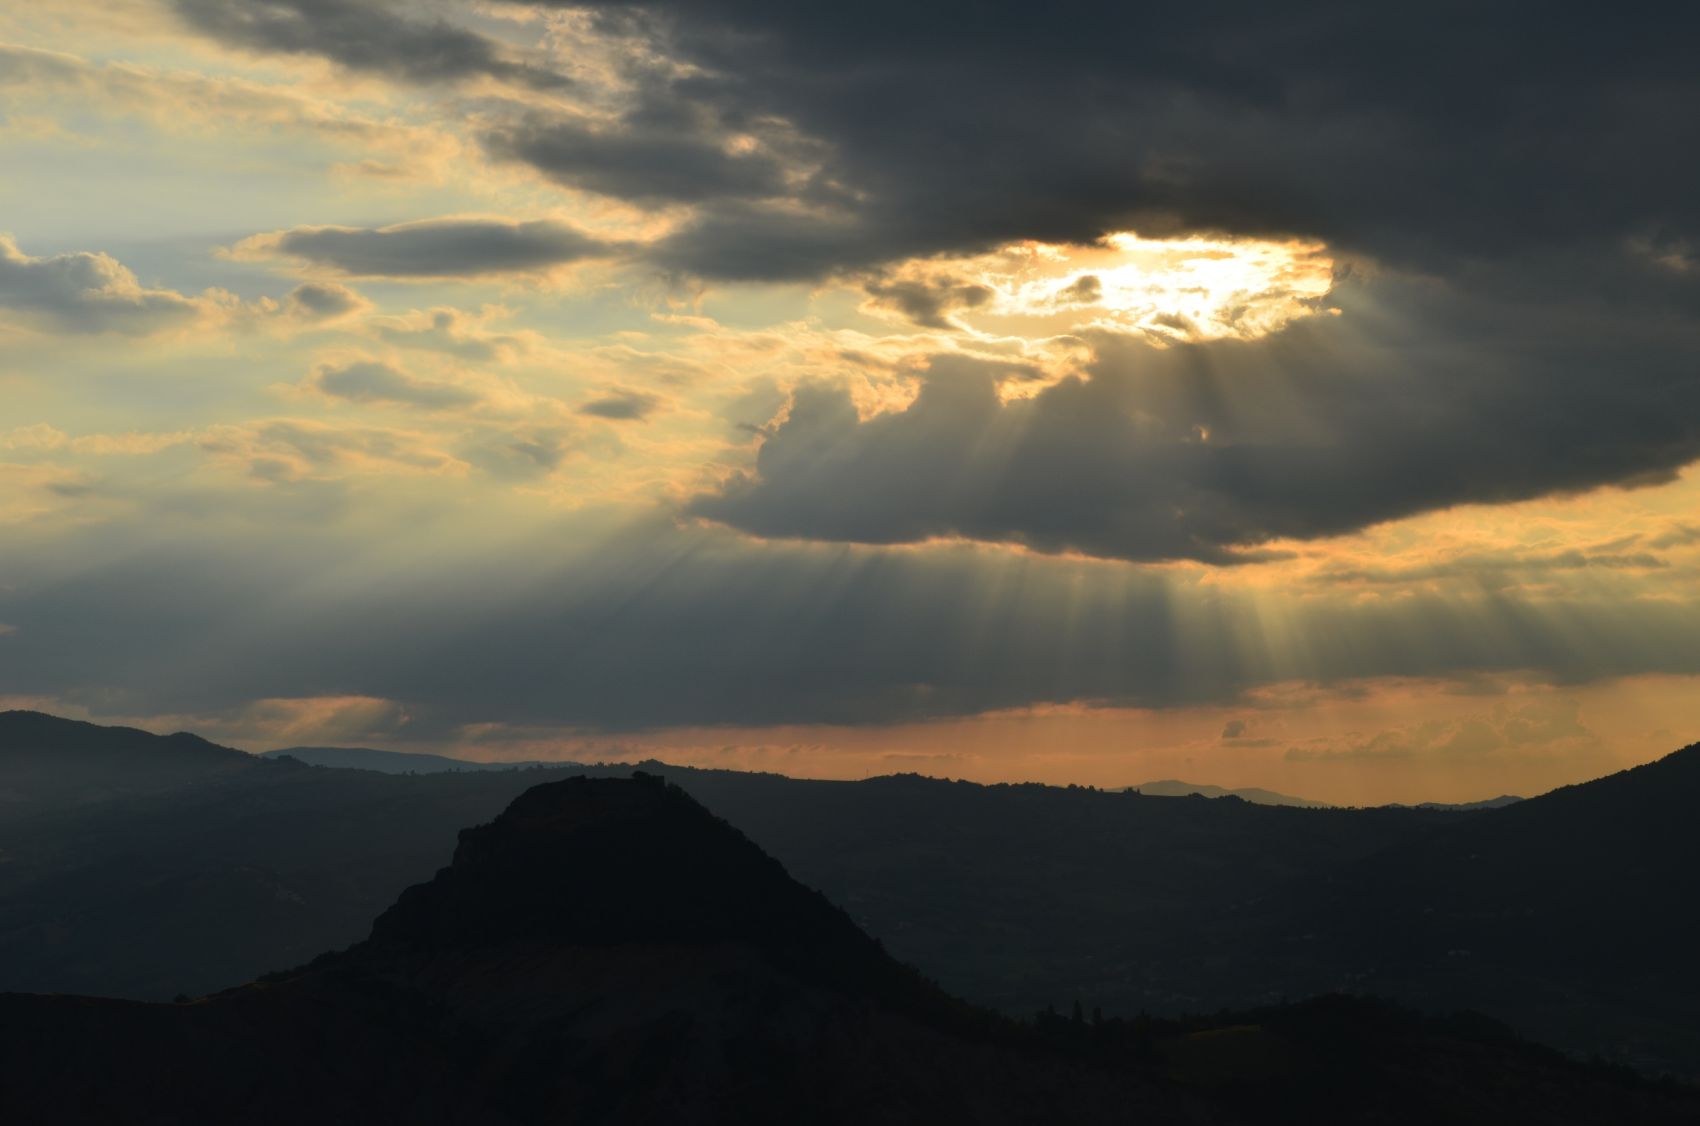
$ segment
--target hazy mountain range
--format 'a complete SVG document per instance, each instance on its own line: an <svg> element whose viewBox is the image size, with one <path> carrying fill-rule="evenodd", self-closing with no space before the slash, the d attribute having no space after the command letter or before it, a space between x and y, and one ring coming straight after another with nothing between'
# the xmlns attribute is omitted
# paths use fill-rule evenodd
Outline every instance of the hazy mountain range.
<svg viewBox="0 0 1700 1126"><path fill-rule="evenodd" d="M1127 788L1145 796L1170 797L1189 797L1195 795L1206 798L1232 797L1255 804L1301 808L1325 808L1328 804L1256 787L1228 788L1216 785L1190 783L1176 780L1158 780Z"/></svg>
<svg viewBox="0 0 1700 1126"><path fill-rule="evenodd" d="M528 760L507 762L482 762L439 755L355 747L316 747L300 746L261 752L261 758L294 758L309 765L368 770L397 774L484 770L510 770L536 767L569 768L585 765L569 761ZM1217 785L1192 783L1170 779L1148 782L1126 788L1148 796L1173 797L1199 796L1209 798L1233 797L1256 804L1305 808L1327 808L1326 803L1256 787L1227 788ZM1474 809L1497 808L1523 799L1504 795L1482 801L1459 803L1424 802L1415 807L1425 809Z"/></svg>
<svg viewBox="0 0 1700 1126"><path fill-rule="evenodd" d="M1476 1008L1547 1044L1656 1071L1700 1074L1700 976L1690 952L1700 913L1687 889L1700 856L1690 816L1700 798L1700 748L1688 748L1651 765L1494 810L1309 809L1034 785L988 786L904 776L835 783L649 765L744 831L806 885L819 889L894 955L969 1000L1017 1015L1078 1002L1111 1016L1172 1015L1269 1004L1341 990L1387 996L1433 1011ZM209 993L358 941L399 892L447 862L457 829L489 821L531 786L572 775L622 777L632 768L587 766L393 775L260 758L181 736L159 737L10 712L0 726L0 990L55 991L158 1000Z"/></svg>

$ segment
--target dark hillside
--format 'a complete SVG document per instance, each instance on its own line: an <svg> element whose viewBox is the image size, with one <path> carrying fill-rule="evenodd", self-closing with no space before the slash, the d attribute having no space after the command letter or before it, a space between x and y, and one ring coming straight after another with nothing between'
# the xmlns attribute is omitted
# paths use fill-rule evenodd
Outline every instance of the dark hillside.
<svg viewBox="0 0 1700 1126"><path fill-rule="evenodd" d="M86 804L127 796L160 792L212 777L250 770L258 766L253 757L184 732L162 737L131 728L101 726L34 712L0 711L0 819L22 816L40 809L73 804Z"/></svg>

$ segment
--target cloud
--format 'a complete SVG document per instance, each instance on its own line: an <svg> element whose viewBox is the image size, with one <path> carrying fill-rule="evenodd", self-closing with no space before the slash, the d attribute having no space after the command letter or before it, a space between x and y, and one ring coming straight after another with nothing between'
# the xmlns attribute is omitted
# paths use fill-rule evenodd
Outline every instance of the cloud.
<svg viewBox="0 0 1700 1126"><path fill-rule="evenodd" d="M378 338L391 345L437 352L476 362L501 361L528 350L532 344L525 335L489 332L484 326L488 319L502 313L501 309L486 310L485 315L475 317L457 309L442 307L398 317L374 318L369 327Z"/></svg>
<svg viewBox="0 0 1700 1126"><path fill-rule="evenodd" d="M461 474L467 463L439 449L427 436L409 431L371 427L342 427L310 420L276 419L258 422L211 427L198 438L199 448L213 457L242 467L251 479L274 484L332 480L350 473L375 474Z"/></svg>
<svg viewBox="0 0 1700 1126"><path fill-rule="evenodd" d="M948 316L951 311L985 306L994 296L994 291L986 285L951 276L938 277L882 278L865 282L864 288L871 298L869 307L895 311L916 325L943 330L956 330L962 327Z"/></svg>
<svg viewBox="0 0 1700 1126"><path fill-rule="evenodd" d="M225 721L232 727L270 747L353 743L392 736L409 721L405 709L394 701L358 696L314 696L310 697L259 699Z"/></svg>
<svg viewBox="0 0 1700 1126"><path fill-rule="evenodd" d="M1454 504L1501 503L1611 484L1629 487L1665 481L1700 453L1700 383L1691 376L1700 327L1657 315L1551 323L1543 306L1500 306L1484 319L1481 303L1414 281L1385 277L1335 291L1343 315L1307 319L1259 341L1225 339L1159 348L1117 334L1095 333L1087 367L1028 398L1003 399L997 366L937 356L905 409L862 418L844 386L807 383L795 392L788 417L766 435L753 467L691 502L685 510L759 536L893 544L956 537L1135 561L1190 559L1222 564L1252 560L1271 541L1319 539ZM1627 557L1622 566L1657 564Z"/></svg>
<svg viewBox="0 0 1700 1126"><path fill-rule="evenodd" d="M380 403L438 410L469 406L482 401L483 395L458 384L420 378L390 364L369 360L359 360L341 364L320 364L308 378L307 386L327 396L362 403Z"/></svg>
<svg viewBox="0 0 1700 1126"><path fill-rule="evenodd" d="M1316 738L1289 749L1284 757L1290 762L1335 762L1380 763L1413 760L1468 762L1490 756L1514 753L1597 750L1602 745L1598 735L1581 721L1579 702L1572 698L1555 696L1518 704L1501 703L1490 710L1456 719L1431 720L1385 730L1368 737L1355 734L1338 739Z"/></svg>
<svg viewBox="0 0 1700 1126"><path fill-rule="evenodd" d="M366 143L405 136L406 130L353 115L328 102L318 101L286 90L240 79L145 67L123 62L97 63L69 54L0 42L0 85L11 90L10 98L48 101L61 111L70 101L94 102L104 113L142 116L162 128L203 130L210 125L243 127L292 126Z"/></svg>
<svg viewBox="0 0 1700 1126"><path fill-rule="evenodd" d="M184 325L205 311L206 303L171 290L143 287L128 268L104 253L76 252L34 258L21 250L11 235L0 234L0 307L34 317L59 330L82 333L110 332L131 335L144 335Z"/></svg>
<svg viewBox="0 0 1700 1126"><path fill-rule="evenodd" d="M380 0L173 0L174 9L191 28L226 44L260 52L321 56L349 69L417 82L444 82L480 77L495 78L545 90L571 85L565 77L540 66L511 57L515 53L490 38L441 18L431 20L413 19Z"/></svg>
<svg viewBox="0 0 1700 1126"><path fill-rule="evenodd" d="M582 403L578 409L579 413L614 421L642 421L660 408L662 400L650 392L621 388Z"/></svg>
<svg viewBox="0 0 1700 1126"><path fill-rule="evenodd" d="M542 272L582 260L611 257L622 252L622 245L602 241L565 224L547 220L522 222L499 219L450 218L418 221L377 228L327 226L295 228L252 236L239 242L232 251L238 258L290 257L349 276L402 279L469 278Z"/></svg>
<svg viewBox="0 0 1700 1126"><path fill-rule="evenodd" d="M1094 305L1101 301L1103 294L1101 279L1097 276L1088 274L1079 277L1058 290L1053 300L1059 305Z"/></svg>
<svg viewBox="0 0 1700 1126"><path fill-rule="evenodd" d="M362 310L370 306L355 291L334 283L305 283L290 291L284 300L285 307L302 319L316 321L334 320Z"/></svg>
<svg viewBox="0 0 1700 1126"><path fill-rule="evenodd" d="M562 185L644 203L691 203L724 198L767 199L787 194L784 163L761 151L733 151L696 127L639 128L629 124L593 128L578 120L541 118L531 115L491 131L483 142L493 157L525 163Z"/></svg>
<svg viewBox="0 0 1700 1126"><path fill-rule="evenodd" d="M529 481L548 476L579 448L578 436L570 427L554 425L528 425L506 430L490 429L475 435L457 449L457 453L469 463L499 479L518 482Z"/></svg>
<svg viewBox="0 0 1700 1126"><path fill-rule="evenodd" d="M530 533L469 538L460 524L423 539L418 505L377 505L341 520L320 512L250 514L281 489L245 490L231 504L249 522L233 537L228 520L190 521L143 511L131 522L74 528L51 545L0 536L0 619L19 627L0 656L0 682L16 693L90 692L111 707L206 713L264 696L357 695L401 701L423 730L495 720L612 729L727 723L890 723L1068 702L1145 707L1232 703L1269 683L1341 684L1365 677L1430 677L1515 670L1520 681L1576 682L1648 672L1700 673L1700 605L1627 596L1556 605L1510 596L1443 597L1421 592L1400 601L1277 598L1280 641L1269 633L1272 605L1230 587L1209 587L1125 568L955 547L922 552L879 552L810 545L755 545L734 535L661 521L625 526L591 510L537 523ZM294 446L339 438L291 431L243 438L248 456L303 457ZM434 511L463 491L448 475L430 479ZM374 442L359 433L341 436L336 458ZM373 464L371 472L422 472Z"/></svg>
<svg viewBox="0 0 1700 1126"><path fill-rule="evenodd" d="M1316 575L1319 581L1352 585L1404 585L1464 578L1485 586L1506 586L1520 576L1593 569L1633 571L1659 570L1670 566L1665 559L1648 551L1628 551L1597 547L1579 547L1539 552L1491 552L1467 551L1426 562L1394 566L1329 566Z"/></svg>
<svg viewBox="0 0 1700 1126"><path fill-rule="evenodd" d="M85 472L54 464L28 464L0 461L0 525L18 525L61 515L94 492L95 479Z"/></svg>
<svg viewBox="0 0 1700 1126"><path fill-rule="evenodd" d="M1700 543L1700 526L1676 521L1671 527L1651 540L1649 546L1659 550L1688 547Z"/></svg>
<svg viewBox="0 0 1700 1126"><path fill-rule="evenodd" d="M822 276L858 266L1030 239L1085 243L1114 230L1303 234L1370 258L1450 272L1472 257L1528 254L1560 244L1601 246L1652 232L1674 246L1700 231L1692 184L1700 142L1700 83L1679 44L1693 17L1660 27L1625 22L1602 31L1581 7L1552 12L1539 37L1506 12L1353 12L1324 1L1281 10L1243 0L1207 11L1150 13L1101 3L1071 9L1067 16L1008 1L983 9L971 28L955 13L881 1L846 11L767 0L650 0L636 19L622 0L551 0L645 37L654 66L631 131L650 118L692 110L724 122L781 118L816 147L819 172L797 182L790 203L808 203L823 182L839 186L827 207L754 216L746 209L707 209L671 249L710 276ZM745 243L725 265L702 248Z"/></svg>

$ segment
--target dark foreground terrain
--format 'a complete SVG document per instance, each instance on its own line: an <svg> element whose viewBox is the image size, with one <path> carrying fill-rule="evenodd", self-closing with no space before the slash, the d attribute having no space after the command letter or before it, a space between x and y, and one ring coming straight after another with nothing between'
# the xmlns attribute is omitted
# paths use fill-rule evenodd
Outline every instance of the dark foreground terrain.
<svg viewBox="0 0 1700 1126"><path fill-rule="evenodd" d="M0 996L0 1119L60 1123L902 1123L1693 1122L1700 1116L1700 1093L1574 1062L1519 1042L1484 1020L1423 1018L1377 1002L1336 998L1187 1024L1058 1017L1023 1026L958 1002L890 957L837 909L678 788L643 774L628 780L575 778L526 790L493 823L463 831L451 865L399 897L358 945L256 983L184 1004L155 1004L59 996Z"/></svg>
<svg viewBox="0 0 1700 1126"><path fill-rule="evenodd" d="M1034 785L984 786L907 776L852 782L807 782L772 775L666 768L667 777L731 822L902 960L974 1003L1025 1017L1050 1005L1125 1018L1245 1009L1337 992L1386 996L1430 1014L1473 1009L1572 1055L1700 1080L1700 901L1691 893L1700 863L1700 747L1653 764L1506 807L1479 811L1300 809ZM490 820L530 786L575 774L626 775L628 766L394 775L257 758L187 736L162 737L23 713L0 713L0 991L76 993L153 1000L200 996L357 942L398 894L448 861L457 828Z"/></svg>

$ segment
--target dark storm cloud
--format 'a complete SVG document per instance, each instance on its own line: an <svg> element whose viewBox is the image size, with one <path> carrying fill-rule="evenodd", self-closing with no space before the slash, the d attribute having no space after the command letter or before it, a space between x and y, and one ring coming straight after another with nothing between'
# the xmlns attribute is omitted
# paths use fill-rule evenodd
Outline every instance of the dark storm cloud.
<svg viewBox="0 0 1700 1126"><path fill-rule="evenodd" d="M331 268L349 276L407 278L469 277L538 271L586 259L610 257L623 251L619 245L600 241L562 223L550 221L513 222L491 219L443 219L419 221L379 228L301 227L251 238L238 245L242 253L260 255L282 254Z"/></svg>
<svg viewBox="0 0 1700 1126"><path fill-rule="evenodd" d="M1700 154L1700 84L1689 49L1700 15L1666 6L1640 14L1575 3L1370 6L1341 0L1275 5L1247 0L1159 9L1100 1L1040 5L1010 0L963 7L880 0L848 6L764 0L546 0L546 5L587 10L607 29L648 43L623 52L616 66L637 92L619 118L591 127L567 117L492 114L481 130L490 149L572 185L642 202L700 202L697 219L657 250L659 263L716 278L813 278L910 256L980 248L1019 238L1087 242L1110 230L1299 233L1386 261L1439 269L1541 247L1638 240L1675 264L1690 264L1700 235L1700 194L1692 190ZM264 50L319 54L353 67L412 80L486 74L544 83L559 79L511 61L494 41L458 23L406 16L403 6L363 0L174 0L190 25L225 41Z"/></svg>
<svg viewBox="0 0 1700 1126"><path fill-rule="evenodd" d="M567 80L545 68L514 60L496 41L441 19L414 19L383 0L171 0L180 16L195 30L227 44L261 52L320 55L352 70L423 82L452 81L481 75L541 88L565 87Z"/></svg>
<svg viewBox="0 0 1700 1126"><path fill-rule="evenodd" d="M1230 564L1273 539L1324 537L1451 504L1505 502L1608 483L1635 485L1662 482L1700 454L1700 323L1657 315L1603 318L1576 307L1554 318L1541 306L1483 311L1431 287L1382 285L1337 292L1344 315L1312 318L1260 342L1227 340L1159 349L1101 334L1087 374L1061 380L1032 399L999 400L995 368L936 359L913 403L902 411L861 419L842 387L806 384L759 451L756 470L693 502L687 511L763 536L888 543L954 536L1136 561L1184 558ZM1400 317L1378 317L1374 301L1390 302Z"/></svg>
<svg viewBox="0 0 1700 1126"><path fill-rule="evenodd" d="M661 407L661 398L651 393L629 389L618 389L584 403L578 408L579 413L614 421L642 421Z"/></svg>
<svg viewBox="0 0 1700 1126"><path fill-rule="evenodd" d="M586 5L615 20L640 10L663 50L701 68L671 87L675 99L728 118L783 117L831 155L822 174L847 188L844 205L818 222L858 229L847 260L831 238L803 239L793 225L778 222L763 240L742 212L702 214L699 230L680 234L677 258L712 276L715 259L688 249L726 240L713 229L730 222L765 245L769 277L819 274L872 261L1027 238L1086 242L1111 229L1221 229L1247 233L1300 232L1389 261L1436 263L1573 241L1656 236L1676 246L1696 240L1700 203L1692 189L1700 145L1700 85L1687 48L1700 16L1664 8L1640 16L1580 4L1371 6L1332 0L1280 6L1247 2L1162 8L1101 3L988 3L972 9L881 0L851 6L801 5L769 0L658 0ZM735 276L752 276L758 246L737 257Z"/></svg>
<svg viewBox="0 0 1700 1126"><path fill-rule="evenodd" d="M810 545L756 547L727 534L645 525L614 535L583 522L563 525L527 543L502 539L481 556L396 549L391 559L341 535L321 512L268 512L246 539L173 521L174 535L140 540L133 529L85 528L49 557L33 546L0 544L10 582L0 589L0 620L18 627L0 646L0 680L12 694L48 694L120 713L209 713L273 696L370 695L403 702L421 739L466 723L494 721L619 729L708 723L883 722L955 716L1070 699L1143 706L1222 703L1257 685L1297 678L1325 684L1373 676L1444 676L1529 669L1562 682L1646 672L1700 673L1700 609L1688 603L1608 598L1587 603L1427 595L1372 601L1301 599L1287 616L1291 645L1271 649L1260 608L1226 589L1214 593L1123 568L962 549L890 553ZM256 497L232 500L248 518Z"/></svg>
<svg viewBox="0 0 1700 1126"><path fill-rule="evenodd" d="M561 184L644 203L695 202L724 198L771 198L784 192L783 165L762 153L735 154L696 128L638 129L629 122L622 128L592 129L579 122L529 117L492 132L485 139L486 148L497 157L527 163Z"/></svg>

